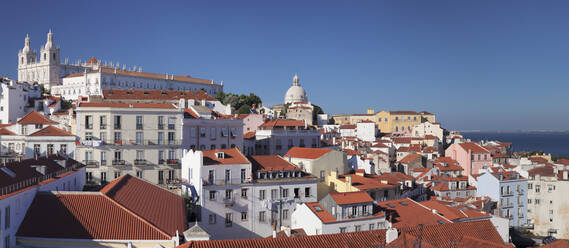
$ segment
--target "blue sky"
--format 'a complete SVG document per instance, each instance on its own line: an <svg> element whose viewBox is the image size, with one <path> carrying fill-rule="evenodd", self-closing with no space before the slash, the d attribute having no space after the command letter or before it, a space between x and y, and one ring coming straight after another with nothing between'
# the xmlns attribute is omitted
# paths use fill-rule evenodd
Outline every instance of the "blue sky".
<svg viewBox="0 0 569 248"><path fill-rule="evenodd" d="M0 74L16 78L17 51L22 48L26 33L30 34L32 47L37 50L45 41L48 29L53 28L56 43L62 50L62 58L69 57L70 61L93 57L129 65L140 65L148 72L183 74L224 82L226 92L253 93L261 96L266 105L281 103L295 73L299 73L301 85L307 90L310 101L321 106L328 113L363 113L368 108L394 110L427 110L435 113L445 128L463 130L534 130L538 129L569 130L569 27L569 1L362 1L215 1L157 1L153 2L95 1L17 1L3 3L0 46Z"/></svg>

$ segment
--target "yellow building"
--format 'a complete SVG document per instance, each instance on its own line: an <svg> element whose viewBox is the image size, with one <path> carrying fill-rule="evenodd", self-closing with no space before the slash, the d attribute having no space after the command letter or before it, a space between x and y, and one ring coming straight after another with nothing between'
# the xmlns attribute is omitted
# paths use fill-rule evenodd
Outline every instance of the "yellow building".
<svg viewBox="0 0 569 248"><path fill-rule="evenodd" d="M332 115L332 119L333 119L335 124L337 125L350 124L350 115Z"/></svg>
<svg viewBox="0 0 569 248"><path fill-rule="evenodd" d="M433 114L429 112L425 111L422 111L418 113L421 115L421 122L428 122L432 123L436 122L435 114Z"/></svg>
<svg viewBox="0 0 569 248"><path fill-rule="evenodd" d="M399 133L406 132L410 133L413 127L421 123L422 122L422 118L421 114L414 111L380 111L375 114L375 121L381 133Z"/></svg>
<svg viewBox="0 0 569 248"><path fill-rule="evenodd" d="M355 114L350 116L350 124L354 124L359 123L363 121L370 121L375 122L375 115L373 114Z"/></svg>
<svg viewBox="0 0 569 248"><path fill-rule="evenodd" d="M331 171L326 177L325 183L329 188L330 192L338 192L342 193L347 192L351 192L366 191L375 201L384 201L398 198L400 194L398 185L391 185L385 180L380 179L378 175L365 174L363 171L358 170L353 174L338 175L337 171Z"/></svg>

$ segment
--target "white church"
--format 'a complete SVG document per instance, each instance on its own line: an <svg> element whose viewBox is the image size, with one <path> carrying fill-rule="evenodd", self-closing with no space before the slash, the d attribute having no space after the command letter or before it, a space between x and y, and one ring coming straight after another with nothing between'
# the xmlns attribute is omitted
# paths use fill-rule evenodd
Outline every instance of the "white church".
<svg viewBox="0 0 569 248"><path fill-rule="evenodd" d="M56 47L54 43L53 34L50 30L47 36L47 43L40 48L39 60L37 52L31 49L30 37L26 35L24 48L18 52L18 81L36 82L50 90L52 95L59 95L68 100L77 100L79 97L101 95L104 89L136 89L171 90L205 90L209 95L214 95L223 90L223 83L218 83L210 80L195 78L185 75L160 74L143 72L141 67L128 69L124 64L121 69L119 64L104 63L94 58L82 63L70 64L67 59L62 64L60 57L60 48Z"/></svg>

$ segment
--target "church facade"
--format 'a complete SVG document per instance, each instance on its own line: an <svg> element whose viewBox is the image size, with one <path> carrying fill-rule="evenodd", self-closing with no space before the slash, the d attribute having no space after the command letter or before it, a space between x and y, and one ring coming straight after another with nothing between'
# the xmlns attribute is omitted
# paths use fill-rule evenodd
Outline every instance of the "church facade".
<svg viewBox="0 0 569 248"><path fill-rule="evenodd" d="M223 84L210 80L195 78L185 75L181 76L143 72L141 67L137 68L127 69L125 65L121 69L119 64L103 63L94 58L84 63L78 62L70 65L66 59L65 63L61 63L61 51L54 43L53 34L50 30L47 36L46 44L41 47L39 54L31 48L30 37L26 35L24 47L18 54L18 81L36 82L48 89L54 95L59 95L68 100L75 100L82 96L88 96L101 95L104 89L125 89L182 90L205 90L209 95L214 95L223 90Z"/></svg>

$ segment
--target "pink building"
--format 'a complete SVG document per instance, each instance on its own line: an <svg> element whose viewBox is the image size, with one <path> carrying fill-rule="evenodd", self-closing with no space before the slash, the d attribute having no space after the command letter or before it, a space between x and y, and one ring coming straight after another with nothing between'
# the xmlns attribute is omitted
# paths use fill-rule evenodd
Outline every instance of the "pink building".
<svg viewBox="0 0 569 248"><path fill-rule="evenodd" d="M236 117L243 120L243 133L253 132L257 130L258 127L264 123L264 119L262 114L256 114L250 113L252 114L240 114Z"/></svg>
<svg viewBox="0 0 569 248"><path fill-rule="evenodd" d="M492 167L492 158L489 151L483 147L473 142L468 142L466 143L457 143L453 144L446 149L445 154L446 157L450 157L458 162L461 167L464 168L465 175L475 174L479 173L479 169L483 168Z"/></svg>

